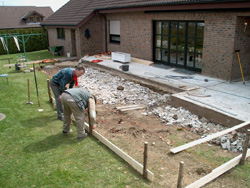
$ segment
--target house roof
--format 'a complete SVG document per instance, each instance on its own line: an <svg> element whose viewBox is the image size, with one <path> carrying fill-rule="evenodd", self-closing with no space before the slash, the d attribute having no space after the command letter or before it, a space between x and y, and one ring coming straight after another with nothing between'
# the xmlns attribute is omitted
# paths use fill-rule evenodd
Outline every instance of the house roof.
<svg viewBox="0 0 250 188"><path fill-rule="evenodd" d="M235 8L243 9L250 8L250 4L249 0L100 0L71 0L63 6L57 11L42 23L41 25L46 26L78 27L79 27L85 23L96 14L105 13L120 12L143 11L168 11L193 10L197 10L226 9L237 9Z"/></svg>
<svg viewBox="0 0 250 188"><path fill-rule="evenodd" d="M44 18L46 17L41 14L35 11L31 11L29 12L22 17L22 19L26 19L30 16L36 14L40 15L40 16Z"/></svg>
<svg viewBox="0 0 250 188"><path fill-rule="evenodd" d="M51 15L53 14L53 9L52 11L51 7L45 7L27 6L0 6L0 29L8 29L21 28L38 27L42 27L38 24L28 24L28 26L24 20L26 18L30 15L34 13L36 13L40 15L45 18L47 18Z"/></svg>

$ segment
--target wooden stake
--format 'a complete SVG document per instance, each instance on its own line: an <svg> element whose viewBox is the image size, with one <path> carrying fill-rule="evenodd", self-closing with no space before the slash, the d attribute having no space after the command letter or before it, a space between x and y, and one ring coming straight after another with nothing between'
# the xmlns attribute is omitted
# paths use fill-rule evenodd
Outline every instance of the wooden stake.
<svg viewBox="0 0 250 188"><path fill-rule="evenodd" d="M48 92L49 98L49 102L52 103L53 101L52 100L51 91L49 83L49 79L47 79Z"/></svg>
<svg viewBox="0 0 250 188"><path fill-rule="evenodd" d="M148 142L145 142L144 147L144 156L143 171L143 178L146 179L147 179L147 159L148 153L147 155L148 146Z"/></svg>
<svg viewBox="0 0 250 188"><path fill-rule="evenodd" d="M182 182L183 176L184 162L182 161L180 162L179 173L177 185L177 188L182 188Z"/></svg>
<svg viewBox="0 0 250 188"><path fill-rule="evenodd" d="M9 65L10 65L10 58L8 58ZM11 66L9 66L9 68L10 70Z"/></svg>
<svg viewBox="0 0 250 188"><path fill-rule="evenodd" d="M92 136L93 132L92 134L93 130L92 125L90 118L90 112L88 112L89 124L89 135Z"/></svg>
<svg viewBox="0 0 250 188"><path fill-rule="evenodd" d="M30 88L29 79L27 79L28 87L28 100L27 104L33 104L30 100Z"/></svg>
<svg viewBox="0 0 250 188"><path fill-rule="evenodd" d="M241 165L244 165L246 157L246 154L248 149L249 141L250 133L250 129L248 129L246 133L246 139L244 145L242 156L240 162Z"/></svg>

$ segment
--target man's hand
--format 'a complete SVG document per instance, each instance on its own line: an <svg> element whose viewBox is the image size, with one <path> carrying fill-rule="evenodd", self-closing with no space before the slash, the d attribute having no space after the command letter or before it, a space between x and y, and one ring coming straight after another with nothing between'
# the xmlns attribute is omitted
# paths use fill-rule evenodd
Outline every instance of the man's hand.
<svg viewBox="0 0 250 188"><path fill-rule="evenodd" d="M61 95L59 95L58 100L59 101L61 102Z"/></svg>
<svg viewBox="0 0 250 188"><path fill-rule="evenodd" d="M95 123L92 127L92 129L95 129L96 128L96 124Z"/></svg>

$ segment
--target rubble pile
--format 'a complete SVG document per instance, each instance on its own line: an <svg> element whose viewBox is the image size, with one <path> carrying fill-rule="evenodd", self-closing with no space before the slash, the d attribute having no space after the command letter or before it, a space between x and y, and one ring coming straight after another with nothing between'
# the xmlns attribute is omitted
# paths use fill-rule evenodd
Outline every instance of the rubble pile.
<svg viewBox="0 0 250 188"><path fill-rule="evenodd" d="M156 105L160 105L170 100L170 94L166 94L162 95L149 89L149 88L141 86L140 84L136 84L133 82L127 81L123 78L116 76L112 76L111 74L103 72L90 68L86 69L86 73L79 79L80 85L84 89L88 90L95 95L98 99L103 101L103 104L141 104L145 105L149 108Z"/></svg>
<svg viewBox="0 0 250 188"><path fill-rule="evenodd" d="M152 114L153 114L159 117L163 123L167 126L174 126L172 125L180 126L193 132L200 135L201 135L202 139L210 134L224 130L223 126L209 122L206 118L200 118L196 115L185 109L181 107L175 108L169 105L166 106L166 102L170 101L170 94L160 94L140 85L133 82L128 81L123 78L116 76L114 76L108 73L91 68L87 68L86 72L83 76L79 78L79 83L81 87L89 91L105 104L138 104L147 106L146 112L142 114L146 116ZM242 151L244 142L246 135L245 133L234 132L212 140L209 142L220 145L224 149L235 151Z"/></svg>

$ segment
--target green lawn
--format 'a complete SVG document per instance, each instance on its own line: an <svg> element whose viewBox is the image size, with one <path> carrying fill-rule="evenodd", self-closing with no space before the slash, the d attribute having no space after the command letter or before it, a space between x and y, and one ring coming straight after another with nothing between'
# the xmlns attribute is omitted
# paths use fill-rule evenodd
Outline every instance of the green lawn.
<svg viewBox="0 0 250 188"><path fill-rule="evenodd" d="M24 188L37 187L82 187L90 188L117 187L160 187L145 180L126 163L97 140L89 137L80 142L76 140L76 129L73 125L74 132L64 137L61 133L62 129L62 121L57 120L57 116L48 99L47 82L48 76L39 71L36 71L38 83L39 94L41 106L38 106L38 102L33 72L25 74L22 70L17 72L14 67L10 68L2 66L9 63L7 60L1 60L10 57L14 58L11 63L15 63L15 59L18 54L14 54L9 56L5 55L0 56L0 70L0 74L8 74L9 82L8 86L5 78L0 78L0 113L6 114L6 118L0 122L0 187L7 188L20 187ZM46 50L42 51L27 53L27 60L32 61L40 59L52 58L52 55ZM28 78L30 82L30 90L31 100L34 104L26 104L28 100L27 82ZM40 113L38 109L44 109ZM28 68L33 67L30 64Z"/></svg>

